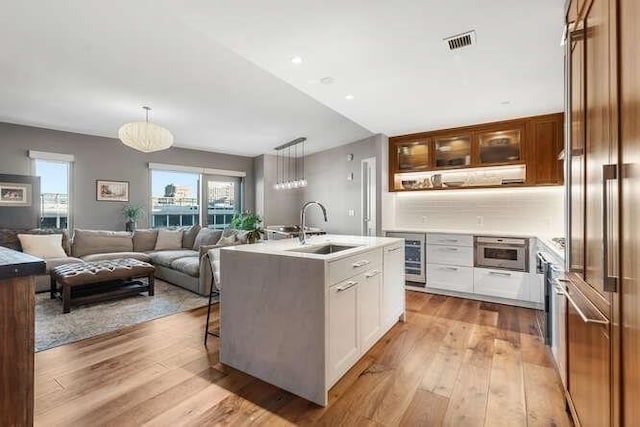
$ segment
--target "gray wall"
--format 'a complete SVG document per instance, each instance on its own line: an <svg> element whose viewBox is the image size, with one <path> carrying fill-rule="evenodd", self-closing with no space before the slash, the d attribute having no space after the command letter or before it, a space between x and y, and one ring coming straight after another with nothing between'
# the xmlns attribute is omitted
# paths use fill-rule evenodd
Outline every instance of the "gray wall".
<svg viewBox="0 0 640 427"><path fill-rule="evenodd" d="M302 195L303 201L318 200L326 206L328 213L328 222L324 223L320 210L312 207L308 212L309 223L314 226L322 227L330 233L360 235L361 231L361 160L372 157L376 157L376 202L376 226L377 234L381 235L381 210L383 182L383 155L387 145L387 137L379 134L368 138L346 145L307 156L305 160L305 169L308 186L304 190ZM354 175L354 181L348 181L347 177L352 171ZM347 161L348 154L354 154L353 161ZM354 210L355 216L348 216L348 210Z"/></svg>
<svg viewBox="0 0 640 427"><path fill-rule="evenodd" d="M0 228L19 229L25 229L37 227L39 223L40 211L40 177L22 175L0 174L0 182L5 183L23 183L31 185L31 206L20 206L16 207L6 206L0 206Z"/></svg>
<svg viewBox="0 0 640 427"><path fill-rule="evenodd" d="M272 155L262 155L254 159L254 171L256 187L256 212L263 217L266 225L281 225L298 224L299 220L299 210L302 204L303 196L303 189L279 190L275 190L274 185L277 181L277 157Z"/></svg>
<svg viewBox="0 0 640 427"><path fill-rule="evenodd" d="M96 179L130 181L130 203L149 207L150 200L150 182L148 164L150 162L241 171L246 171L244 198L244 209L254 210L255 190L252 158L177 148L155 153L145 154L129 148L116 139L92 136L10 124L0 122L0 173L26 175L31 174L32 161L28 157L28 150L34 150L75 155L72 182L72 194L73 226L77 228L86 228L120 230L124 228L124 222L120 210L125 203L107 202L96 202ZM146 216L137 225L142 228L149 224Z"/></svg>

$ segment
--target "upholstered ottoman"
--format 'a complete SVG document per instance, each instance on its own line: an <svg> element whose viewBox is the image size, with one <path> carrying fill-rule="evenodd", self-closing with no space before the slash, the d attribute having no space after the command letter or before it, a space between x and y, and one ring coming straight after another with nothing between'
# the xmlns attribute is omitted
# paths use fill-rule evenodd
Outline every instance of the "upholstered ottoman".
<svg viewBox="0 0 640 427"><path fill-rule="evenodd" d="M113 298L119 296L126 296L135 295L141 292L148 292L149 297L154 295L154 266L148 263L131 258L68 264L56 267L50 271L51 283L51 298L55 298L58 291L62 298L64 314L70 312L73 297L73 305ZM78 296L76 290L91 287L92 293ZM147 277L147 283L133 280Z"/></svg>

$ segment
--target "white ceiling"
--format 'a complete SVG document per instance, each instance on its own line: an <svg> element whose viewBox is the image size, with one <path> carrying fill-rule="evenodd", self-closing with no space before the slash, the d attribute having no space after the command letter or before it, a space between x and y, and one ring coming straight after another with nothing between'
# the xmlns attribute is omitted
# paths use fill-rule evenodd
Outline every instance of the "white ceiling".
<svg viewBox="0 0 640 427"><path fill-rule="evenodd" d="M267 2L226 0L197 0L191 19L224 45L372 131L393 135L478 123L563 110L563 49L560 44L562 34L564 0L272 0ZM449 51L443 38L476 29L477 45L454 53ZM332 76L336 82L329 86L316 83L322 76ZM293 55L301 56L304 62L295 67L288 59ZM351 101L344 100L347 93L356 97Z"/></svg>
<svg viewBox="0 0 640 427"><path fill-rule="evenodd" d="M242 0L60 0L56 1L4 0L0 24L0 120L114 137L121 123L142 118L141 104L155 108L151 119L172 131L179 146L251 155L269 152L273 147L299 136L308 136L310 153L360 139L374 131L391 135L562 110L563 81L561 37L563 0ZM477 46L452 54L441 39L471 29L477 32ZM319 84L319 79L328 75L336 79L332 85ZM303 64L295 65L289 61L294 54L303 57ZM356 98L347 102L346 94L353 94Z"/></svg>
<svg viewBox="0 0 640 427"><path fill-rule="evenodd" d="M103 136L117 137L117 130L124 122L144 120L143 104L153 107L150 119L174 132L176 146L255 156L270 151L274 147L300 136L308 136L307 150L311 152L351 142L372 135L369 131L222 46L190 21L189 16L179 1L129 0L59 0L53 1L11 0L2 2L0 17L0 121L4 121Z"/></svg>

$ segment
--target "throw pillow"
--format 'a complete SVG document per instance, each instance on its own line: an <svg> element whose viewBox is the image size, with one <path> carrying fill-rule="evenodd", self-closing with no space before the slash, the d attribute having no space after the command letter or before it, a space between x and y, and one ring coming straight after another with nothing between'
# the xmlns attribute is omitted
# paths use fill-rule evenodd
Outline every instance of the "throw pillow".
<svg viewBox="0 0 640 427"><path fill-rule="evenodd" d="M19 239L24 253L35 256L39 258L63 258L67 256L62 246L62 234L40 235L22 234L18 234Z"/></svg>
<svg viewBox="0 0 640 427"><path fill-rule="evenodd" d="M183 232L182 247L186 249L192 249L194 245L197 236L201 228L199 224L188 227L183 227Z"/></svg>
<svg viewBox="0 0 640 427"><path fill-rule="evenodd" d="M182 248L182 244L183 230L175 230L161 229L158 231L158 235L155 247L155 250L177 250Z"/></svg>
<svg viewBox="0 0 640 427"><path fill-rule="evenodd" d="M217 245L222 246L228 246L235 245L236 243L236 236L237 235L233 234L227 237L223 236L222 236L217 243Z"/></svg>
<svg viewBox="0 0 640 427"><path fill-rule="evenodd" d="M222 235L222 230L215 230L207 228L202 228L198 233L195 239L193 246L193 250L199 250L201 246L215 245L218 241Z"/></svg>

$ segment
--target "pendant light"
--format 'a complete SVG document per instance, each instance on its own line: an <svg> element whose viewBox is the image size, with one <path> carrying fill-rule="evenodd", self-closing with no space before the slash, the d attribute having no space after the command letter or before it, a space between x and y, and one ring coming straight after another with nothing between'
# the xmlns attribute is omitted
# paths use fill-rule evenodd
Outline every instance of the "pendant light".
<svg viewBox="0 0 640 427"><path fill-rule="evenodd" d="M149 113L152 109L147 106L142 106L145 111L146 118L145 122L133 122L127 123L119 128L118 135L123 144L142 152L146 153L164 150L170 148L173 144L174 138L170 131L149 121Z"/></svg>
<svg viewBox="0 0 640 427"><path fill-rule="evenodd" d="M277 157L277 181L273 188L279 190L294 189L304 187L308 184L304 175L304 145L307 138L301 137L275 148ZM298 146L300 146L301 155L299 155Z"/></svg>

